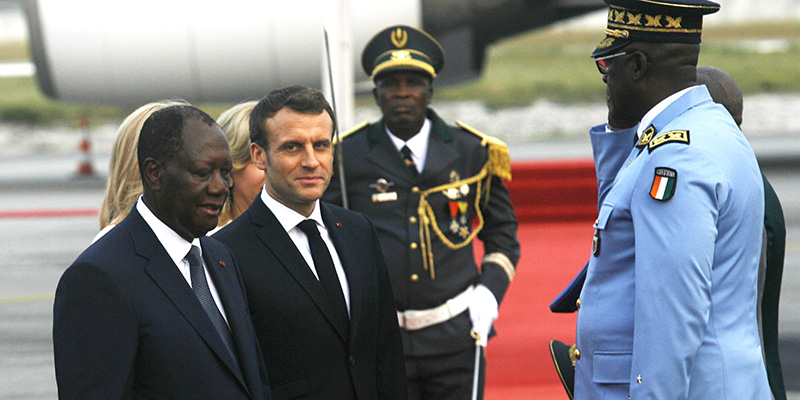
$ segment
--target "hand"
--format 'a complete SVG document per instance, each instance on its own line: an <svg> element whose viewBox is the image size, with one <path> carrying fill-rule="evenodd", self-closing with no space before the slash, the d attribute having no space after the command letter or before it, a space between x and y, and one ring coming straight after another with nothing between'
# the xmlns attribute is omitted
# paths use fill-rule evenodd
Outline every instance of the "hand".
<svg viewBox="0 0 800 400"><path fill-rule="evenodd" d="M480 346L486 346L493 322L498 316L498 303L493 293L484 285L478 284L473 291L469 307L470 318L472 322L472 329L480 335Z"/></svg>

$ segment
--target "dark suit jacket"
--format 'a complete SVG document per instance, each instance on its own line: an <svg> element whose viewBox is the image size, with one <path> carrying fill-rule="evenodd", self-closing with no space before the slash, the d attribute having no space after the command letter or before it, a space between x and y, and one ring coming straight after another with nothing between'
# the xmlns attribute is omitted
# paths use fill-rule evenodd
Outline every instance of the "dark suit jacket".
<svg viewBox="0 0 800 400"><path fill-rule="evenodd" d="M248 210L213 236L229 245L240 264L248 294L254 322L268 368L273 396L277 399L301 398L306 399L406 399L407 395L402 348L389 278L376 236L369 220L363 215L321 202L321 214L344 268L350 290L350 323L348 336L335 329L332 323L332 309L322 287L288 235L273 214L258 196Z"/></svg>
<svg viewBox="0 0 800 400"><path fill-rule="evenodd" d="M268 382L249 313L239 270L229 250L215 239L201 238L203 257L223 304L239 358L240 371L234 367L231 357L193 291L143 218L134 208L125 220L82 253L61 277L55 296L53 334L56 376L60 399L271 399Z"/></svg>
<svg viewBox="0 0 800 400"><path fill-rule="evenodd" d="M771 389L776 400L786 400L786 394L778 348L778 331L779 303L785 251L785 224L782 208L778 197L767 178L762 174L765 192L765 221L766 241L765 246L766 264L765 279L761 298L762 334L766 366Z"/></svg>

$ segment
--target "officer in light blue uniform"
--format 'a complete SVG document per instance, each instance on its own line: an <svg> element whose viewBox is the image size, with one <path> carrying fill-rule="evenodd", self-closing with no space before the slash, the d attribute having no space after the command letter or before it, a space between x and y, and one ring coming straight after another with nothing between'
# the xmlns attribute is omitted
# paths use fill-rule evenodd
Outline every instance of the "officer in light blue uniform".
<svg viewBox="0 0 800 400"><path fill-rule="evenodd" d="M607 86L610 121L628 121L637 126L636 146L632 148L609 187L603 189L590 259L580 299L576 338L575 399L771 399L761 353L756 316L757 282L764 208L762 182L754 153L728 112L712 100L705 86L696 86L695 74L703 15L717 11L720 5L706 0L606 0L610 8L605 38L593 54ZM608 149L608 157L615 160L619 150ZM595 153L605 154L606 149L596 148ZM597 127L593 140L603 132Z"/></svg>

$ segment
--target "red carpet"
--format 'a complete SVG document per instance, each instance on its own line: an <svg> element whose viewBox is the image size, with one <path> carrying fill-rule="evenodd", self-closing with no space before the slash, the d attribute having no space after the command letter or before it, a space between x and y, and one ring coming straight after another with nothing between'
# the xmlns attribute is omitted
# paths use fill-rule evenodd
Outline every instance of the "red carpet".
<svg viewBox="0 0 800 400"><path fill-rule="evenodd" d="M519 229L522 252L515 277L502 303L495 326L498 335L490 341L487 348L488 364L485 400L544 399L567 399L550 359L548 344L550 340L557 339L569 344L574 342L575 314L552 314L548 307L550 303L582 268L590 253L592 230L591 221L563 223L523 223Z"/></svg>

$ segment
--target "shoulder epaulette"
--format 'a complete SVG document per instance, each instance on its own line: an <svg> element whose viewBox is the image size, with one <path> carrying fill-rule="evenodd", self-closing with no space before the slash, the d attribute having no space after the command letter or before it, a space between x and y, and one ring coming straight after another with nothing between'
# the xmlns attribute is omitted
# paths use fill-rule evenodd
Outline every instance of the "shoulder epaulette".
<svg viewBox="0 0 800 400"><path fill-rule="evenodd" d="M488 157L487 164L488 172L501 178L510 181L512 178L510 164L510 156L508 146L501 140L491 136L482 133L472 127L461 121L456 121L457 125L466 131L478 136L482 140L481 144L487 148Z"/></svg>
<svg viewBox="0 0 800 400"><path fill-rule="evenodd" d="M370 123L369 121L365 120L348 130L334 137L333 144L335 145L337 144L339 140L343 140L348 136L362 129Z"/></svg>
<svg viewBox="0 0 800 400"><path fill-rule="evenodd" d="M675 130L667 132L655 137L649 141L648 148L649 152L651 152L655 149L663 145L670 143L682 143L687 145L690 143L689 130Z"/></svg>

